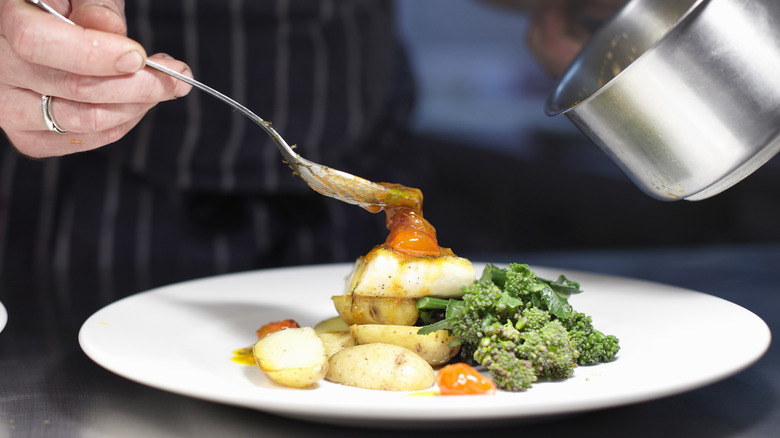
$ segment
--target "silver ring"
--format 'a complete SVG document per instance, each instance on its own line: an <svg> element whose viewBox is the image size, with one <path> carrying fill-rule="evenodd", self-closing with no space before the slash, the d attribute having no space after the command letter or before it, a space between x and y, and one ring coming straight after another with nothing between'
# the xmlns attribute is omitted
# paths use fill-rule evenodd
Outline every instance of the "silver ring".
<svg viewBox="0 0 780 438"><path fill-rule="evenodd" d="M42 106L43 119L46 126L49 131L60 134L65 134L70 131L63 129L57 125L52 116L52 97L48 95L43 95L41 104Z"/></svg>

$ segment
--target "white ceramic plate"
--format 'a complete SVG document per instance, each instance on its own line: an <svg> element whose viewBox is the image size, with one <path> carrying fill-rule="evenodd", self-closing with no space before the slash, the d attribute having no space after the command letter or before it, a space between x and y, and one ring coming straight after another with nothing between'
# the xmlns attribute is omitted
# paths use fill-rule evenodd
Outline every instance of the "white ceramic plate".
<svg viewBox="0 0 780 438"><path fill-rule="evenodd" d="M560 272L581 283L585 292L570 299L576 309L592 315L597 327L620 338L622 348L617 361L592 367L578 367L573 377L563 382L540 382L524 393L501 392L493 396L414 396L404 393L365 390L337 385L324 381L310 390L283 388L272 383L254 366L240 365L231 360L233 350L252 345L257 327L272 320L294 318L303 325L312 325L335 314L329 296L341 293L350 265L340 264L276 269L235 274L176 284L128 297L99 310L82 325L79 342L86 354L99 364L117 374L146 385L184 395L313 421L380 426L446 421L470 421L496 418L519 419L578 412L651 400L707 385L744 369L764 354L770 342L770 330L758 316L732 303L702 293L644 281L556 269L534 268L541 277L556 278ZM723 344L730 345L730 355L722 355Z"/></svg>
<svg viewBox="0 0 780 438"><path fill-rule="evenodd" d="M6 309L2 303L1 301L0 303L0 332L2 332L7 322L8 317Z"/></svg>

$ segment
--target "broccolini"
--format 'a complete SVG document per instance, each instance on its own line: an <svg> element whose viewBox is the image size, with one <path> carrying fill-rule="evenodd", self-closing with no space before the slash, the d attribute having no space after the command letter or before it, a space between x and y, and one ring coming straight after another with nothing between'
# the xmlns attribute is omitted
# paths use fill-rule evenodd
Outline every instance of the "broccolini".
<svg viewBox="0 0 780 438"><path fill-rule="evenodd" d="M580 365L591 365L610 361L614 359L620 349L618 337L611 335L606 335L593 327L592 318L584 313L577 312L566 318L560 321L569 332L571 340L579 354L577 362Z"/></svg>
<svg viewBox="0 0 780 438"><path fill-rule="evenodd" d="M512 263L506 269L487 264L480 278L464 290L463 298L447 300L427 297L418 301L417 305L423 325L418 333L423 334L445 329L461 344L460 360L473 365L483 365L499 388L511 391L524 391L539 379L564 379L571 376L578 365L590 365L614 360L620 348L618 337L606 335L594 328L591 317L575 310L568 303L569 296L581 292L579 284L561 276L555 281L539 278L528 265Z"/></svg>

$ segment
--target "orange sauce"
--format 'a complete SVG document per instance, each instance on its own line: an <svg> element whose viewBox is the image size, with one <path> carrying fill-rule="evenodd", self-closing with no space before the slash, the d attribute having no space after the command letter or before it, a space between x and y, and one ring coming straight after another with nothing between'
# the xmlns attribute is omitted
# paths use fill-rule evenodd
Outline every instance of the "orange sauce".
<svg viewBox="0 0 780 438"><path fill-rule="evenodd" d="M447 248L441 248L438 243L435 228L422 215L422 193L419 189L407 187L399 184L385 183L380 184L391 189L397 196L389 198L385 207L377 207L370 210L376 212L384 210L386 214L386 225L389 230L389 234L385 242L381 247L392 249L401 254L411 257L416 257L452 255L452 251Z"/></svg>

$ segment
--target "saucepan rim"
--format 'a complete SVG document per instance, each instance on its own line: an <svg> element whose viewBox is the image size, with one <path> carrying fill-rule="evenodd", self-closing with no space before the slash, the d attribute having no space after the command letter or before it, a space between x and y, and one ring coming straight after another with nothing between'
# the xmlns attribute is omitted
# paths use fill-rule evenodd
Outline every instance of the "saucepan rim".
<svg viewBox="0 0 780 438"><path fill-rule="evenodd" d="M695 18L695 12L702 10L711 0L694 0L692 3L673 25L668 28L658 39L640 54L629 64L621 69L621 71L580 99L562 106L560 101L564 91L572 80L580 73L581 67L592 54L594 48L605 36L610 34L611 29L624 20L633 12L635 2L630 0L603 26L592 36L556 83L545 104L545 113L549 116L555 116L567 113L595 98L614 83L629 70L639 68L649 53L657 51L659 47L673 40L685 25Z"/></svg>

